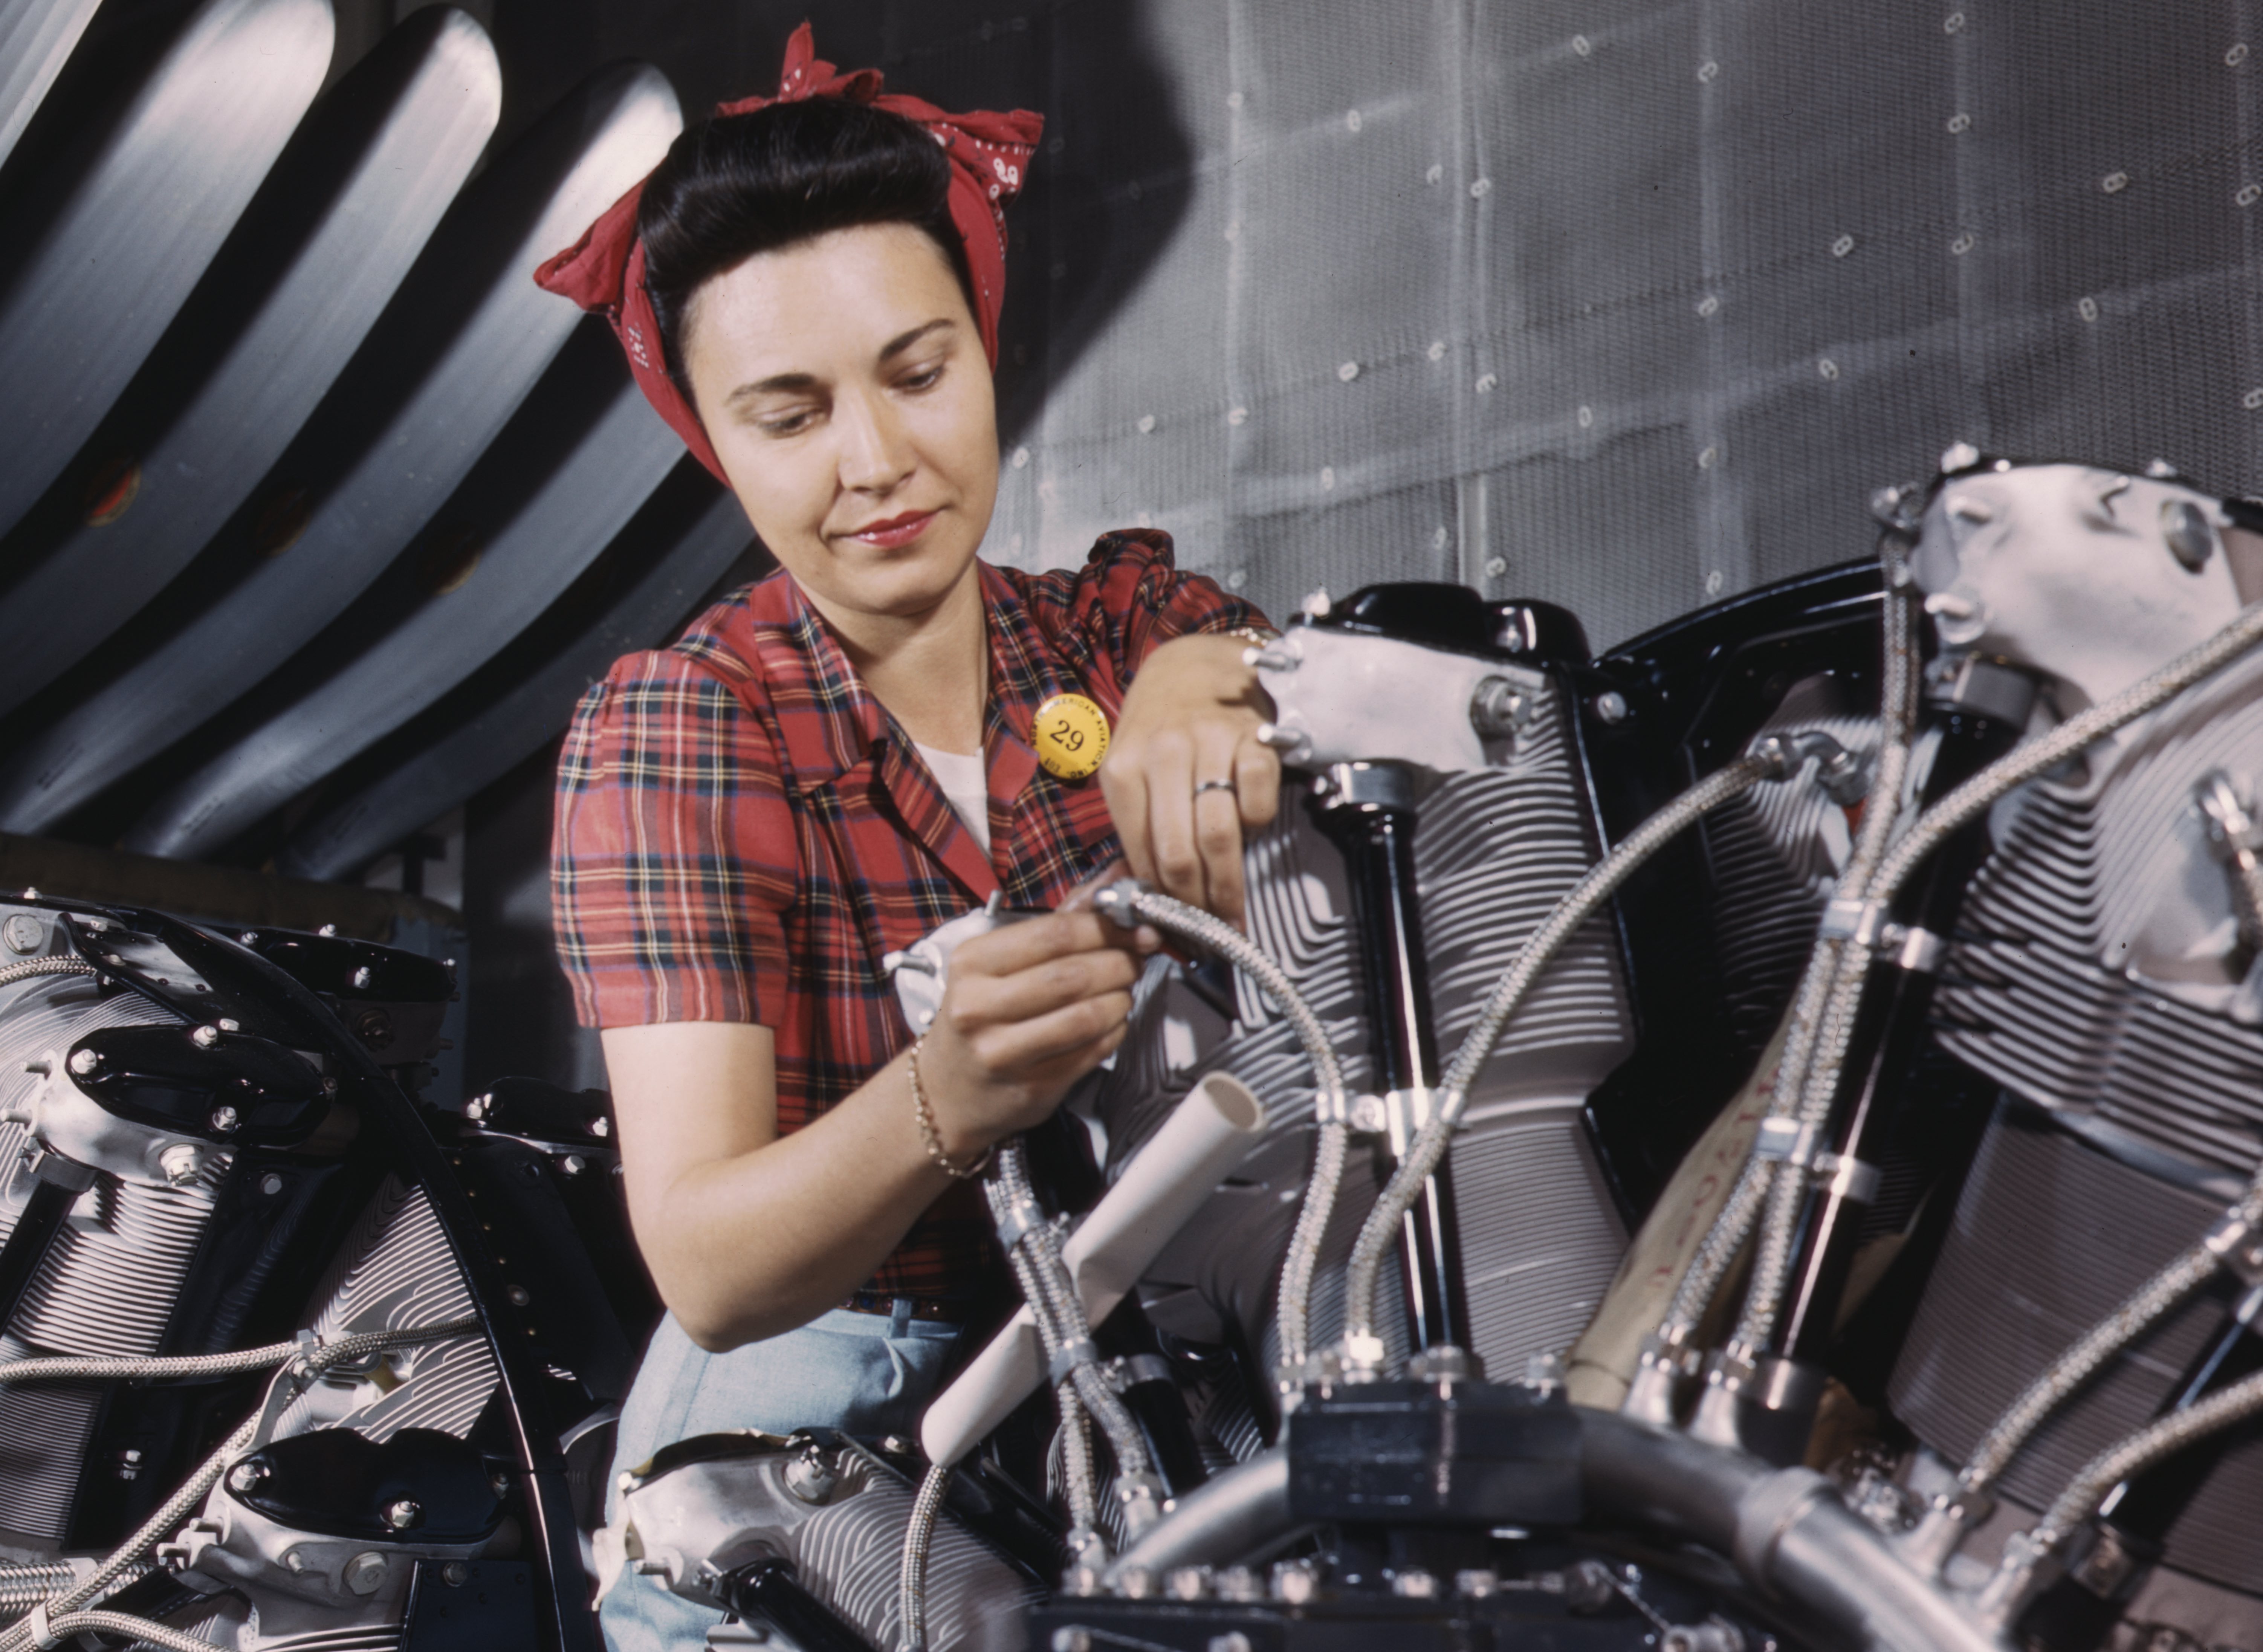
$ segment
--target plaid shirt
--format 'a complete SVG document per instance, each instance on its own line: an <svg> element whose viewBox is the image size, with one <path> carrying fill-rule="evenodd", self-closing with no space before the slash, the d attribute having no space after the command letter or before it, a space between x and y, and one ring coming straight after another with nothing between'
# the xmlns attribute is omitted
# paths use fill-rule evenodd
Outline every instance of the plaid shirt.
<svg viewBox="0 0 2263 1652"><path fill-rule="evenodd" d="M775 1029L778 1129L796 1129L838 1103L909 1042L910 1033L880 960L1001 891L1008 908L1046 908L1114 855L1117 839L1096 779L1065 782L1040 770L1029 740L1037 706L1061 691L1086 693L1114 720L1134 671L1153 648L1173 636L1263 622L1253 608L1202 576L1176 573L1168 534L1129 530L1102 537L1082 569L1033 576L978 563L988 621L990 684L984 737L993 853L987 859L901 729L873 698L800 590L783 570L711 607L671 648L625 656L582 699L559 763L553 881L557 942L582 1023L604 1026L689 1020L745 1021ZM925 1215L873 1277L873 1291L929 1297L965 1293L989 1257L987 1223Z"/></svg>

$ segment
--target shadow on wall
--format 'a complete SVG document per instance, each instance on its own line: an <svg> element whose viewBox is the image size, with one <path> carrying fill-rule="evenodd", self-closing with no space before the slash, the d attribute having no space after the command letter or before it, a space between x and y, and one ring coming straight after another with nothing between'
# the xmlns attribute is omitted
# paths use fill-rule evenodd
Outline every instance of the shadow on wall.
<svg viewBox="0 0 2263 1652"><path fill-rule="evenodd" d="M853 5L761 0L726 6L703 0L492 0L492 29L505 70L502 142L598 64L636 56L661 67L679 91L687 116L698 116L722 101L774 90L786 37L805 18L813 24L820 57L847 68L878 66L891 91L915 94L948 109L1031 107L1045 116L1046 135L1026 191L1009 214L1009 275L998 381L1001 440L1009 446L1034 420L1048 386L1069 372L1132 290L1149 275L1176 224L1148 213L1135 225L1102 205L1103 180L1124 174L1129 156L1141 173L1182 175L1192 163L1193 148L1173 112L1171 80L1149 43L1138 5L1029 5L1015 12L972 0L893 0Z"/></svg>

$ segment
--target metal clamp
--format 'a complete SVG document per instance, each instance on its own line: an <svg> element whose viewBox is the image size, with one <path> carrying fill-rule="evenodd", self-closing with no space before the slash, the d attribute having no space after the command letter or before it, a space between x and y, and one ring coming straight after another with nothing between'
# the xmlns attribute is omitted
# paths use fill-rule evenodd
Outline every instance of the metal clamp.
<svg viewBox="0 0 2263 1652"><path fill-rule="evenodd" d="M1820 1123L1774 1115L1761 1120L1752 1153L1758 1159L1781 1161L1790 1167L1809 1171L1815 1186L1836 1198L1868 1205L1874 1198L1881 1177L1876 1166L1854 1156L1825 1149Z"/></svg>
<svg viewBox="0 0 2263 1652"><path fill-rule="evenodd" d="M1088 1336L1079 1336L1064 1341L1049 1361L1048 1373L1051 1383L1056 1386L1071 1378L1078 1368L1085 1365L1098 1363L1097 1350Z"/></svg>
<svg viewBox="0 0 2263 1652"><path fill-rule="evenodd" d="M1876 947L1890 922L1883 901L1834 898L1826 905L1818 932L1821 938L1847 940L1863 947Z"/></svg>
<svg viewBox="0 0 2263 1652"><path fill-rule="evenodd" d="M2236 1207L2223 1215L2203 1239L2204 1246L2227 1271L2248 1286L2263 1285L2263 1226Z"/></svg>
<svg viewBox="0 0 2263 1652"><path fill-rule="evenodd" d="M994 1214L994 1222L1001 1249L1010 1254L1027 1234L1046 1224L1048 1219L1041 1206L1032 1198L1016 1199Z"/></svg>

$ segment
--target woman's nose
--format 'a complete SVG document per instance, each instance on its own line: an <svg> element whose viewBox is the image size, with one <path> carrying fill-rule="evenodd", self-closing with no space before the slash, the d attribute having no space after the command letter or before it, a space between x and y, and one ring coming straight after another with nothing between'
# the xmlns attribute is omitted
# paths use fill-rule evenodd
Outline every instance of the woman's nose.
<svg viewBox="0 0 2263 1652"><path fill-rule="evenodd" d="M862 395L844 398L836 413L836 427L841 432L841 477L843 486L863 493L885 494L901 483L916 467L917 460L899 411L886 395Z"/></svg>

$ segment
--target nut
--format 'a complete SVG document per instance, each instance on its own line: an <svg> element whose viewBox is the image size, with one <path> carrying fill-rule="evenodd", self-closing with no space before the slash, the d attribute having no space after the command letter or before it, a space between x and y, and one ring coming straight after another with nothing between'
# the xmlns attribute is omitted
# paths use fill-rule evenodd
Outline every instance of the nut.
<svg viewBox="0 0 2263 1652"><path fill-rule="evenodd" d="M223 1104L213 1109L210 1116L209 1124L214 1131L225 1134L235 1131L242 1120L236 1107Z"/></svg>
<svg viewBox="0 0 2263 1652"><path fill-rule="evenodd" d="M384 1583L388 1569L386 1555L374 1551L366 1551L354 1556L346 1562L343 1571L343 1580L347 1589L356 1595L367 1596L375 1592Z"/></svg>
<svg viewBox="0 0 2263 1652"><path fill-rule="evenodd" d="M239 1495L248 1494L267 1477L271 1471L267 1463L257 1458L246 1458L235 1465L228 1471L227 1482L229 1489Z"/></svg>
<svg viewBox="0 0 2263 1652"><path fill-rule="evenodd" d="M396 1530L407 1530L419 1524L423 1517L422 1506L411 1499L402 1498L387 1504L383 1512L386 1523Z"/></svg>
<svg viewBox="0 0 2263 1652"><path fill-rule="evenodd" d="M202 1169L201 1156L195 1147L186 1142L175 1142L164 1148L158 1156L157 1164L160 1174L171 1185L181 1185L195 1179Z"/></svg>
<svg viewBox="0 0 2263 1652"><path fill-rule="evenodd" d="M71 1072L83 1076L92 1074L99 1066L101 1059L98 1052L91 1048L81 1048L72 1054L68 1063Z"/></svg>

